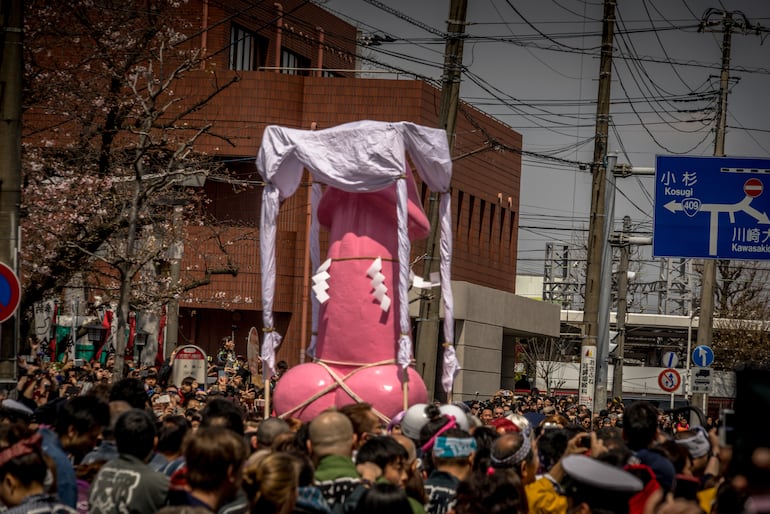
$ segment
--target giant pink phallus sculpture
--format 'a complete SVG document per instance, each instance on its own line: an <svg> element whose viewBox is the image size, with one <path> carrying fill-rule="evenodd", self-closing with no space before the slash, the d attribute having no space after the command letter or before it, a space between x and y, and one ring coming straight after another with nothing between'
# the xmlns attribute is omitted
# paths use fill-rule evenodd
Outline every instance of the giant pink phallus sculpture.
<svg viewBox="0 0 770 514"><path fill-rule="evenodd" d="M363 401L371 403L379 416L386 421L409 405L427 401L426 385L411 366L412 354L408 300L410 241L425 237L430 229L407 160L407 153L427 186L440 194L441 289L445 307L444 318L445 351L442 384L449 392L458 369L453 343L452 293L450 286L451 235L450 196L451 164L445 131L404 122L396 123L362 121L313 132L268 125L256 164L266 183L263 194L260 240L262 273L264 335L261 353L267 379L274 372L275 354L282 338L274 329L272 308L275 285L275 233L280 201L296 192L305 167L313 177L310 241L313 275L313 335L307 352L314 360L294 367L282 376L275 389L273 404L276 414L309 420L328 407ZM321 262L318 241L319 223L329 229L330 246L325 260Z"/></svg>

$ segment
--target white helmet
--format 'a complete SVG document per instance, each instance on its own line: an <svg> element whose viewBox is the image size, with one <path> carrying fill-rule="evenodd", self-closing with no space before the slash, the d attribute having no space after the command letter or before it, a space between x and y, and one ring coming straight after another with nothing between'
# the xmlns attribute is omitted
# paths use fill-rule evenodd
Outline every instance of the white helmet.
<svg viewBox="0 0 770 514"><path fill-rule="evenodd" d="M522 415L514 413L512 413L505 417L512 422L518 427L521 432L525 432L530 429L530 423L528 419Z"/></svg>
<svg viewBox="0 0 770 514"><path fill-rule="evenodd" d="M445 415L454 417L458 427L465 431L469 431L470 425L466 414L461 407L453 404L443 404L439 406L440 412Z"/></svg>
<svg viewBox="0 0 770 514"><path fill-rule="evenodd" d="M429 421L428 417L425 411L427 404L423 403L419 403L411 406L406 410L401 421L401 429L402 433L411 439L419 441L421 428Z"/></svg>

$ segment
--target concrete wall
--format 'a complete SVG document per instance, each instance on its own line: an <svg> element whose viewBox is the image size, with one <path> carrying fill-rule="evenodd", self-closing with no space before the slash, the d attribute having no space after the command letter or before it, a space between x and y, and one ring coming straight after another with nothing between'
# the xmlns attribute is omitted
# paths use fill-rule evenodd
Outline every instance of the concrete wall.
<svg viewBox="0 0 770 514"><path fill-rule="evenodd" d="M658 377L665 368L659 367L625 366L623 372L623 395L663 395L670 394L663 390L658 383ZM579 363L548 363L549 369L553 370L551 383L561 383L560 389L570 391L577 390L579 377ZM730 398L735 397L735 374L731 372L711 370L712 382L710 395L715 397ZM685 392L684 387L686 369L678 369L682 382L678 388L672 392L675 396L682 397ZM611 397L614 366L610 365L608 371L608 393ZM538 375L536 385L542 392L547 390L546 384L543 378ZM690 370L694 376L700 368L694 367Z"/></svg>
<svg viewBox="0 0 770 514"><path fill-rule="evenodd" d="M472 320L493 325L499 326L519 336L531 336L558 337L560 329L560 306L524 298L507 292L460 281L453 281L454 308L455 318L460 319Z"/></svg>
<svg viewBox="0 0 770 514"><path fill-rule="evenodd" d="M510 384L513 380L514 354L517 337L558 337L560 324L559 320L560 310L559 306L519 297L511 293L460 281L453 281L456 351L462 368L455 380L452 400L465 400L473 398L478 391L479 398L488 398L505 383ZM419 302L412 302L411 315L415 317L419 314Z"/></svg>
<svg viewBox="0 0 770 514"><path fill-rule="evenodd" d="M463 368L455 379L453 400L468 399L475 395L476 390L482 398L491 396L500 387L501 375L502 346L503 340L502 327L468 320L464 320L456 322L456 350L459 362Z"/></svg>

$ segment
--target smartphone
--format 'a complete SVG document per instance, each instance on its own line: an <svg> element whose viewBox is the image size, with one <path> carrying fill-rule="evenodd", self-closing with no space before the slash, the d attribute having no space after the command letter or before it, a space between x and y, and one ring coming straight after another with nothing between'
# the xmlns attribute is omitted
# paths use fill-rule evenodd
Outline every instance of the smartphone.
<svg viewBox="0 0 770 514"><path fill-rule="evenodd" d="M583 436L580 440L580 447L591 449L591 438L590 434L588 434Z"/></svg>
<svg viewBox="0 0 770 514"><path fill-rule="evenodd" d="M74 359L73 364L74 368L83 367L85 362L84 359L80 358L81 359Z"/></svg>
<svg viewBox="0 0 770 514"><path fill-rule="evenodd" d="M163 394L158 397L157 403L163 403L167 404L171 402L170 397L168 394Z"/></svg>

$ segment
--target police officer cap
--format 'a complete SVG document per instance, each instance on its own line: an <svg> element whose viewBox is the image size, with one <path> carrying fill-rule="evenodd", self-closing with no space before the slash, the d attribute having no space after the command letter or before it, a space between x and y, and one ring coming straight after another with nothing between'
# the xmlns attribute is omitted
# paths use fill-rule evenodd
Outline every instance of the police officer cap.
<svg viewBox="0 0 770 514"><path fill-rule="evenodd" d="M594 509L603 508L618 513L628 512L628 501L636 493L642 490L643 484L640 479L628 472L616 466L582 455L569 455L562 460L562 465L567 477L564 484L565 493L577 504L584 502Z"/></svg>
<svg viewBox="0 0 770 514"><path fill-rule="evenodd" d="M12 399L4 399L0 404L0 417L13 416L29 422L32 418L34 413L31 409L20 402Z"/></svg>

